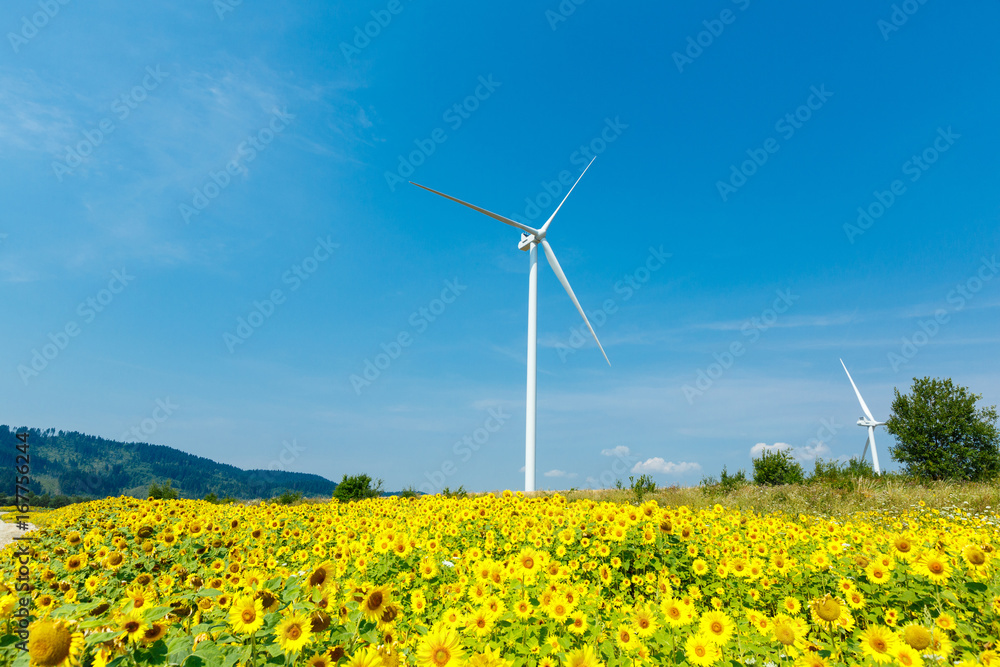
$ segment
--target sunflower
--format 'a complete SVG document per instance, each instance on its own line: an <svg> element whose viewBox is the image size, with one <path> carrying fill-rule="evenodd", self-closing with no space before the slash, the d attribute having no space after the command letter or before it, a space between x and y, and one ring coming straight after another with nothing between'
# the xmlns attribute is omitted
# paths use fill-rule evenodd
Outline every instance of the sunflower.
<svg viewBox="0 0 1000 667"><path fill-rule="evenodd" d="M666 598L661 604L661 610L668 624L674 627L678 627L690 623L693 619L693 614L691 608L687 605L678 600L671 598Z"/></svg>
<svg viewBox="0 0 1000 667"><path fill-rule="evenodd" d="M821 656L817 653L810 652L806 652L796 660L795 667L829 667L829 663Z"/></svg>
<svg viewBox="0 0 1000 667"><path fill-rule="evenodd" d="M594 650L591 646L587 645L566 654L565 661L565 667L600 667L604 664L598 658Z"/></svg>
<svg viewBox="0 0 1000 667"><path fill-rule="evenodd" d="M120 639L134 642L139 641L145 632L149 627L139 611L133 610L126 613L122 618L119 628L122 633Z"/></svg>
<svg viewBox="0 0 1000 667"><path fill-rule="evenodd" d="M344 667L382 667L383 663L383 659L376 648L372 646L368 646L363 649L359 649L354 655L347 660Z"/></svg>
<svg viewBox="0 0 1000 667"><path fill-rule="evenodd" d="M705 613L701 618L699 628L699 632L720 646L726 644L732 636L734 628L734 623L724 612L715 610Z"/></svg>
<svg viewBox="0 0 1000 667"><path fill-rule="evenodd" d="M62 667L75 664L79 655L83 648L83 637L81 633L74 633L66 621L44 619L32 623L28 628L28 635L27 648L32 664L42 667Z"/></svg>
<svg viewBox="0 0 1000 667"><path fill-rule="evenodd" d="M463 664L465 660L465 655L457 634L453 629L438 625L433 628L428 634L424 636L418 645L416 656L418 667L436 667L457 666Z"/></svg>
<svg viewBox="0 0 1000 667"><path fill-rule="evenodd" d="M236 633L250 635L257 631L263 625L264 619L263 607L260 600L249 597L241 597L234 600L229 611L229 622Z"/></svg>
<svg viewBox="0 0 1000 667"><path fill-rule="evenodd" d="M897 647L894 653L895 661L902 667L922 667L924 663L923 659L918 651L904 644Z"/></svg>
<svg viewBox="0 0 1000 667"><path fill-rule="evenodd" d="M70 573L76 572L82 569L87 565L88 559L87 554L75 554L66 559L65 566L66 570Z"/></svg>
<svg viewBox="0 0 1000 667"><path fill-rule="evenodd" d="M948 581L952 572L952 568L947 558L937 552L923 552L914 564L913 570L915 574L925 577L935 584L942 584Z"/></svg>
<svg viewBox="0 0 1000 667"><path fill-rule="evenodd" d="M586 615L582 613L578 612L570 617L570 624L568 627L569 632L579 636L583 634L589 627Z"/></svg>
<svg viewBox="0 0 1000 667"><path fill-rule="evenodd" d="M829 595L827 595L822 598L813 600L811 604L811 610L815 617L823 622L830 623L836 622L842 616L842 607L839 600Z"/></svg>
<svg viewBox="0 0 1000 667"><path fill-rule="evenodd" d="M889 662L893 660L898 644L896 636L890 632L888 628L877 626L871 626L860 634L860 641L863 654L878 663Z"/></svg>
<svg viewBox="0 0 1000 667"><path fill-rule="evenodd" d="M295 613L290 616L285 617L278 625L275 630L279 644L285 653L295 653L301 650L311 639L311 622L309 617L300 613Z"/></svg>
<svg viewBox="0 0 1000 667"><path fill-rule="evenodd" d="M377 586L368 591L360 603L362 613L368 618L375 621L379 620L385 611L386 607L391 601L389 586Z"/></svg>
<svg viewBox="0 0 1000 667"><path fill-rule="evenodd" d="M628 653L632 652L639 648L640 644L638 637L629 626L621 626L615 633L615 641L622 650Z"/></svg>
<svg viewBox="0 0 1000 667"><path fill-rule="evenodd" d="M654 634L659 627L654 614L651 609L644 605L639 605L633 611L631 619L636 633L643 638L647 638Z"/></svg>
<svg viewBox="0 0 1000 667"><path fill-rule="evenodd" d="M872 561L866 566L864 570L867 577L870 582L881 585L887 583L891 578L891 573L890 569L880 562Z"/></svg>
<svg viewBox="0 0 1000 667"><path fill-rule="evenodd" d="M148 626L139 638L144 643L151 644L163 638L167 632L167 625L160 622L154 622Z"/></svg>
<svg viewBox="0 0 1000 667"><path fill-rule="evenodd" d="M785 612L793 615L798 614L801 609L801 603L796 597L787 597L780 603Z"/></svg>
<svg viewBox="0 0 1000 667"><path fill-rule="evenodd" d="M713 664L719 660L722 654L721 650L712 638L705 636L702 632L689 636L685 643L684 648L688 661L695 665L703 666Z"/></svg>

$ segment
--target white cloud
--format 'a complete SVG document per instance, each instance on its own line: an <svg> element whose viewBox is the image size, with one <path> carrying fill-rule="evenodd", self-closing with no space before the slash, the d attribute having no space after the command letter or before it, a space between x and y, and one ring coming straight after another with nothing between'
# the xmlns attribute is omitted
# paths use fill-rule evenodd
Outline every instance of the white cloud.
<svg viewBox="0 0 1000 667"><path fill-rule="evenodd" d="M765 451L782 451L791 449L791 446L786 443L779 443L781 442L770 445L763 443L756 443L750 450L750 457L753 458L760 456Z"/></svg>
<svg viewBox="0 0 1000 667"><path fill-rule="evenodd" d="M628 447L619 445L612 449L605 449L601 451L601 454L605 456L611 456L624 457L629 455L630 451Z"/></svg>
<svg viewBox="0 0 1000 667"><path fill-rule="evenodd" d="M687 472L700 470L701 466L697 463L691 462L681 462L679 463L669 462L660 457L650 458L643 462L636 463L631 470L632 473L652 473L675 474L682 474Z"/></svg>
<svg viewBox="0 0 1000 667"><path fill-rule="evenodd" d="M824 442L819 442L814 446L805 446L793 449L793 455L797 460L805 462L810 462L822 457L826 457L830 452L829 447Z"/></svg>
<svg viewBox="0 0 1000 667"><path fill-rule="evenodd" d="M574 478L577 476L576 473L570 473L562 470L554 469L543 473L545 477L570 478Z"/></svg>

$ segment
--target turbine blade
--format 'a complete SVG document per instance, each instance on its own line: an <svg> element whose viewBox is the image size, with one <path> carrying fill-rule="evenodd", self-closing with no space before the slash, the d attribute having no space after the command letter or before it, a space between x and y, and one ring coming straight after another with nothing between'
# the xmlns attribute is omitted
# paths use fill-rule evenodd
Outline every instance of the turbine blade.
<svg viewBox="0 0 1000 667"><path fill-rule="evenodd" d="M482 208L443 193L411 181L410 183L416 186L455 202L479 212L497 220L533 235L539 235L539 231L528 226Z"/></svg>
<svg viewBox="0 0 1000 667"><path fill-rule="evenodd" d="M862 456L862 462L866 458L869 447L870 442L870 438L869 438L867 439L866 440L865 445Z"/></svg>
<svg viewBox="0 0 1000 667"><path fill-rule="evenodd" d="M577 180L569 190L564 198L556 209L542 227L540 231L544 233L562 206L573 190L580 181L593 162L596 158L596 155L583 171Z"/></svg>
<svg viewBox="0 0 1000 667"><path fill-rule="evenodd" d="M595 332L582 308L556 258L554 253L546 239L542 239L541 244L544 250L549 263L557 277L563 286L581 315L598 345L608 364L611 365L609 360Z"/></svg>
<svg viewBox="0 0 1000 667"><path fill-rule="evenodd" d="M876 421L873 416L861 395L849 372L841 359L841 363L853 387L860 404L866 416L872 421Z"/></svg>

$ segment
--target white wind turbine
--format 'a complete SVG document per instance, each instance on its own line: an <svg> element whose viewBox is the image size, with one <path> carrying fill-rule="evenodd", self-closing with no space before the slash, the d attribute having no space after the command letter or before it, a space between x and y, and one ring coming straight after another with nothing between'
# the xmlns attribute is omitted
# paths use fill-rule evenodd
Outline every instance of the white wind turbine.
<svg viewBox="0 0 1000 667"><path fill-rule="evenodd" d="M528 307L527 385L525 482L525 492L535 491L536 386L537 320L537 246L541 245L552 269L581 315L609 365L609 361L589 321L571 287L546 237L549 226L561 207L587 170L596 158L593 158L570 189L560 204L540 229L536 229L411 181L412 184L479 212L522 231L521 240L518 245L518 249L529 251L530 261Z"/></svg>
<svg viewBox="0 0 1000 667"><path fill-rule="evenodd" d="M875 420L860 393L849 372L841 359L841 363L853 387L865 415L856 422L859 425L867 427L868 431L868 436L862 456L862 461L865 457L870 444L871 447L874 472L880 475L880 470L875 441L875 427L886 423Z"/></svg>

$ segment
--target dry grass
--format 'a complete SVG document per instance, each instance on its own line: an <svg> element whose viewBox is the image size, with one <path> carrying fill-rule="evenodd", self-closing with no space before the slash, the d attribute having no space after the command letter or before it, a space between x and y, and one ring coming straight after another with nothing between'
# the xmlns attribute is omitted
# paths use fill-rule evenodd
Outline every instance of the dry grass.
<svg viewBox="0 0 1000 667"><path fill-rule="evenodd" d="M901 479L858 479L853 490L843 490L824 484L790 485L770 487L749 485L738 488L728 493L708 492L700 487L665 487L644 497L644 501L654 500L660 506L688 506L696 510L720 504L724 507L763 513L779 512L829 517L844 517L857 512L879 512L890 517L920 506L921 500L927 509L935 509L945 512L958 508L975 514L994 513L1000 510L1000 483L915 482ZM637 499L631 490L574 490L561 493L569 500L587 499L623 503L634 503Z"/></svg>

